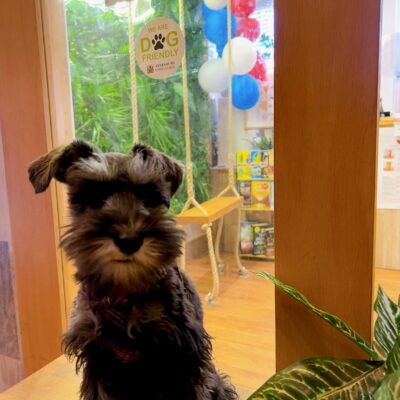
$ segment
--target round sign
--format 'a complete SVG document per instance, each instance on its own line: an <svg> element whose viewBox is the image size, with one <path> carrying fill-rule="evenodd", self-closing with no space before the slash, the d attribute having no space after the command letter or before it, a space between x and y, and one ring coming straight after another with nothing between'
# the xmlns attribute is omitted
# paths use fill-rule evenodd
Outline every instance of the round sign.
<svg viewBox="0 0 400 400"><path fill-rule="evenodd" d="M144 74L153 79L160 79L173 75L181 64L185 45L183 36L179 26L174 20L164 17L160 17L151 21L143 27L138 36L136 48L136 53L137 63Z"/></svg>

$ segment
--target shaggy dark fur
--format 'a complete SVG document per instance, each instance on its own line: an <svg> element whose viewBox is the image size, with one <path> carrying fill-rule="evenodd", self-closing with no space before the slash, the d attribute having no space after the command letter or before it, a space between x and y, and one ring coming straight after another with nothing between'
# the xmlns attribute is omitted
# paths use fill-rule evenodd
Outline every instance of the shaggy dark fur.
<svg viewBox="0 0 400 400"><path fill-rule="evenodd" d="M176 259L180 255L183 233L167 214L170 199L181 184L183 173L182 166L167 156L147 146L137 144L128 155L113 153L99 153L86 143L76 140L66 147L56 149L32 163L29 169L29 177L37 193L45 191L53 177L68 186L71 223L60 244L77 266L76 278L80 284L69 328L63 339L65 353L76 360L77 370L84 369L80 395L83 400L235 400L238 396L226 379L218 374L212 362L210 337L204 329L201 303L192 283L176 266Z"/></svg>

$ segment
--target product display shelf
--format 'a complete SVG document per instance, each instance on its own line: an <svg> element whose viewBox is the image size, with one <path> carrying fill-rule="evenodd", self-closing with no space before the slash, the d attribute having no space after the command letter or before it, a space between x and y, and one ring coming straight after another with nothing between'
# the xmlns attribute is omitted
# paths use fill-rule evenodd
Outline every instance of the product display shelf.
<svg viewBox="0 0 400 400"><path fill-rule="evenodd" d="M248 206L243 205L239 208L243 211L255 211L270 212L274 212L274 209L272 208L268 208L264 207L252 206L250 205Z"/></svg>
<svg viewBox="0 0 400 400"><path fill-rule="evenodd" d="M263 255L245 254L240 254L240 257L244 259L251 259L268 261L273 262L275 261L275 256L271 255Z"/></svg>
<svg viewBox="0 0 400 400"><path fill-rule="evenodd" d="M258 200L255 204L250 204L246 201L240 207L242 221L248 221L248 216L252 213L260 213L254 222L257 226L257 219L259 224L269 223L273 220L274 210L273 204L264 204L259 202L262 197L262 191L259 185L268 185L266 190L270 193L271 188L274 183L273 172L273 153L271 154L272 149L262 151L261 150L241 151L237 151L236 174L236 183L240 194L244 195L244 190L247 190L247 200L251 197L250 203L252 203L254 197ZM251 252L242 253L241 251L240 256L243 259L249 259L273 262L275 259L273 252L267 252L264 254L254 254ZM264 169L268 170L266 176L260 176L264 173ZM258 191L253 192L254 189ZM243 175L246 175L245 179Z"/></svg>

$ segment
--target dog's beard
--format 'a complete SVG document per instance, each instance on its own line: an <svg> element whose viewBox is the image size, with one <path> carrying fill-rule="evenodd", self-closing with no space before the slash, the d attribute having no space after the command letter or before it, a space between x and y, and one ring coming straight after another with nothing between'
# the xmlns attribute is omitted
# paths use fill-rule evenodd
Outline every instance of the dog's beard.
<svg viewBox="0 0 400 400"><path fill-rule="evenodd" d="M134 253L130 255L124 254L116 245L107 228L102 230L97 227L102 221L100 216L93 224L81 220L72 224L63 236L61 244L69 257L74 260L77 268L76 277L78 281L84 281L88 279L95 281L98 287L116 287L131 291L139 291L144 290L150 286L164 267L174 265L181 252L183 233L172 219L160 212L155 211L149 218L138 223L138 233L147 232L144 237L142 246Z"/></svg>

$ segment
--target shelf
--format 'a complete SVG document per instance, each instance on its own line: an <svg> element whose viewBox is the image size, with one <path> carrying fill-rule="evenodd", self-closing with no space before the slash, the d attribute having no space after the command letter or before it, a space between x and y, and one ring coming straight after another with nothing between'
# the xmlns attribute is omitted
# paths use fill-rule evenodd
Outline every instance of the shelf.
<svg viewBox="0 0 400 400"><path fill-rule="evenodd" d="M268 163L259 162L257 163L249 163L235 164L235 167L244 167L251 166L249 167L256 166L264 167L268 167L272 166Z"/></svg>
<svg viewBox="0 0 400 400"><path fill-rule="evenodd" d="M275 210L272 208L259 207L253 206L241 206L240 209L244 211L257 211L268 212L272 212Z"/></svg>
<svg viewBox="0 0 400 400"><path fill-rule="evenodd" d="M268 261L275 261L275 256L262 255L244 254L240 254L240 256L241 258L256 259Z"/></svg>
<svg viewBox="0 0 400 400"><path fill-rule="evenodd" d="M191 224L201 224L201 225L210 223L218 219L232 211L240 207L243 203L243 197L230 196L232 197L220 197L214 198L203 203L201 205L204 209L206 211L206 215L203 214L199 208L194 207L176 216L176 220L178 224L182 225Z"/></svg>
<svg viewBox="0 0 400 400"><path fill-rule="evenodd" d="M256 182L263 181L270 182L274 182L274 178L270 179L265 178L257 179L251 178L253 179L237 179L237 182Z"/></svg>
<svg viewBox="0 0 400 400"><path fill-rule="evenodd" d="M379 127L393 127L395 122L394 118L390 117L381 117L379 121Z"/></svg>

